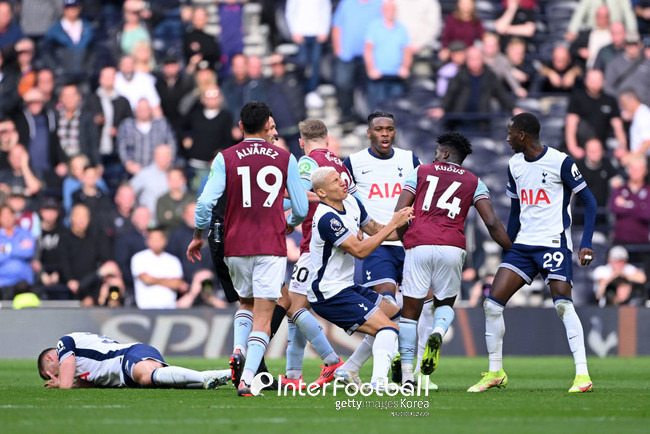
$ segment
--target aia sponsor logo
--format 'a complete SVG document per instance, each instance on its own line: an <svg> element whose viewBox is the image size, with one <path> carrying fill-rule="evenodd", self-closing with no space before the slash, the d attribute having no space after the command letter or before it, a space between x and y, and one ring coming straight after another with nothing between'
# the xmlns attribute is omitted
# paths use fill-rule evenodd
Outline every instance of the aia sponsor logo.
<svg viewBox="0 0 650 434"><path fill-rule="evenodd" d="M388 198L399 197L402 191L402 186L399 182L391 186L388 182L383 184L372 184L368 197L368 199L379 198Z"/></svg>
<svg viewBox="0 0 650 434"><path fill-rule="evenodd" d="M521 205L535 205L546 204L550 206L551 202L545 190L543 189L534 190L532 189L522 189L520 193L520 201Z"/></svg>

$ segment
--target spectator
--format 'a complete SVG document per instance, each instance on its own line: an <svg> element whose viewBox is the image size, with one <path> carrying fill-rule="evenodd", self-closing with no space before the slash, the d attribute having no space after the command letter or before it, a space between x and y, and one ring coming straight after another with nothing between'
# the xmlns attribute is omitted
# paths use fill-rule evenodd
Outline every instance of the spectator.
<svg viewBox="0 0 650 434"><path fill-rule="evenodd" d="M44 109L49 110L55 111L57 102L54 97L55 81L54 73L51 69L47 68L42 68L37 71L36 80L36 88L41 91L44 102ZM23 97L24 100L24 94Z"/></svg>
<svg viewBox="0 0 650 434"><path fill-rule="evenodd" d="M582 73L582 68L574 62L567 47L563 45L558 45L553 49L551 61L543 65L539 71L539 91L543 93L560 93L564 94L568 93L573 89Z"/></svg>
<svg viewBox="0 0 650 434"><path fill-rule="evenodd" d="M339 3L333 18L332 39L332 49L336 58L334 68L334 82L337 92L337 98L341 113L340 123L356 121L353 108L354 102L353 95L357 82L365 79L363 58L365 39L370 22L382 18L381 11L382 0L344 0Z"/></svg>
<svg viewBox="0 0 650 434"><path fill-rule="evenodd" d="M210 165L216 153L234 144L231 132L234 121L231 112L222 108L223 102L223 97L217 85L210 85L205 88L201 98L201 104L193 109L185 119L182 129L184 137L182 143L188 162L188 166L193 170L195 177L199 180L209 172Z"/></svg>
<svg viewBox="0 0 650 434"><path fill-rule="evenodd" d="M85 167L86 169L90 164L89 158L82 154L80 154L70 158L69 165L68 175L64 178L62 192L63 202L63 206L66 224L74 202L73 197L76 192L82 188L83 184ZM96 184L96 188L102 191L105 195L109 193L108 187L102 178L98 177Z"/></svg>
<svg viewBox="0 0 650 434"><path fill-rule="evenodd" d="M132 175L136 174L145 166L150 164L156 147L163 144L168 146L172 154L172 161L176 150L176 142L175 135L167 121L163 118L153 118L153 113L148 101L143 98L138 103L135 112L135 118L127 118L119 126L117 137L118 152L122 163L128 173Z"/></svg>
<svg viewBox="0 0 650 434"><path fill-rule="evenodd" d="M181 261L184 281L190 286L190 292L200 292L200 297L197 297L197 301L201 301L202 304L218 308L223 308L227 307L223 290L215 291L214 286L215 278L213 270L214 266L210 258L210 252L206 242L204 246L201 260L189 261L186 254L188 237L192 238L194 230L194 217L196 206L196 202L188 202L182 209L182 218L180 224L171 232L166 250Z"/></svg>
<svg viewBox="0 0 650 434"><path fill-rule="evenodd" d="M230 63L234 56L243 53L244 44L243 43L243 7L242 0L226 0L218 3L218 9L219 21L221 24L221 32L220 36L223 60L219 77L227 77L230 69Z"/></svg>
<svg viewBox="0 0 650 434"><path fill-rule="evenodd" d="M134 63L134 71L151 75L156 69L156 62L154 56L152 47L150 43L145 41L140 41L135 43L132 52Z"/></svg>
<svg viewBox="0 0 650 434"><path fill-rule="evenodd" d="M253 101L265 101L268 97L268 89L269 83L268 79L263 76L263 69L264 65L261 57L254 55L250 55L247 59L247 72L248 80L244 89L244 102Z"/></svg>
<svg viewBox="0 0 650 434"><path fill-rule="evenodd" d="M19 187L14 187L11 190L6 202L12 210L16 218L16 224L20 227L30 232L36 240L40 235L40 219L37 212L33 211L29 205L28 200L29 200L26 189Z"/></svg>
<svg viewBox="0 0 650 434"><path fill-rule="evenodd" d="M450 56L449 61L442 66L437 72L436 91L438 97L443 98L447 91L449 83L457 74L460 69L465 65L466 59L466 50L467 48L464 42L460 41L452 41L449 45Z"/></svg>
<svg viewBox="0 0 650 434"><path fill-rule="evenodd" d="M168 233L177 227L182 224L184 211L187 204L196 202L196 195L188 191L187 186L187 180L183 171L181 168L173 168L168 171L167 178L168 187L169 191L163 195L157 200L156 209L156 220L158 225Z"/></svg>
<svg viewBox="0 0 650 434"><path fill-rule="evenodd" d="M131 268L135 284L135 298L137 307L141 309L165 309L186 308L191 306L198 293L194 292L188 292L188 285L183 281L182 266L178 258L164 251L167 241L164 231L156 228L150 230L147 236L147 249L134 255L131 261Z"/></svg>
<svg viewBox="0 0 650 434"><path fill-rule="evenodd" d="M586 75L584 88L578 88L572 92L567 111L565 127L565 140L568 151L574 159L584 159L584 149L586 141L593 138L598 139L600 143L604 144L613 131L619 145L616 155L621 155L627 147L627 140L617 103L615 98L603 92L604 77L600 70L591 70Z"/></svg>
<svg viewBox="0 0 650 434"><path fill-rule="evenodd" d="M133 116L130 104L127 99L117 93L114 87L116 74L116 69L112 66L108 66L101 69L99 76L99 86L96 91L88 96L83 110L93 116L99 139L99 150L100 162L104 168L104 177L112 188L116 188L122 178L123 170L117 151L116 140L119 125L126 119Z"/></svg>
<svg viewBox="0 0 650 434"><path fill-rule="evenodd" d="M642 305L646 298L643 294L643 286L646 281L646 275L643 270L636 267L628 262L629 257L628 252L623 246L615 245L610 250L608 254L608 261L606 265L602 265L596 268L593 273L593 278L596 284L595 289L595 297L599 306L629 304L638 305ZM641 300L633 300L633 298L641 298Z"/></svg>
<svg viewBox="0 0 650 434"><path fill-rule="evenodd" d="M13 15L12 5L9 1L3 0L0 3L0 50L3 56L7 55L12 51L14 44L24 37L24 34L19 24L13 21L14 16Z"/></svg>
<svg viewBox="0 0 650 434"><path fill-rule="evenodd" d="M593 68L600 70L604 73L612 59L623 53L625 50L626 31L624 25L620 22L613 22L610 26L611 43L602 47L599 51L597 56L593 64Z"/></svg>
<svg viewBox="0 0 650 434"><path fill-rule="evenodd" d="M30 39L24 38L15 43L16 63L15 72L18 79L17 86L18 94L22 97L25 93L36 85L36 72L33 67L32 62L34 58L35 50L34 42Z"/></svg>
<svg viewBox="0 0 650 434"><path fill-rule="evenodd" d="M10 207L3 204L0 208L0 289L3 299L12 299L14 287L21 282L25 282L31 286L34 282L34 277L31 266L31 260L35 251L35 240L29 231L23 229L16 225L16 219L14 214Z"/></svg>
<svg viewBox="0 0 650 434"><path fill-rule="evenodd" d="M20 96L17 91L18 81L19 75L9 67L5 67L4 60L5 56L0 49L0 116L12 116L18 110L20 103Z"/></svg>
<svg viewBox="0 0 650 434"><path fill-rule="evenodd" d="M88 165L83 170L82 183L81 188L74 192L72 196L73 202L73 206L79 204L83 204L87 206L90 212L92 225L94 230L106 234L110 226L110 221L109 219L112 208L112 202L110 198L102 189L98 188L98 183L101 178L99 174L99 170L96 166Z"/></svg>
<svg viewBox="0 0 650 434"><path fill-rule="evenodd" d="M447 113L469 113L490 115L492 98L498 99L502 108L511 111L515 110L514 100L501 84L492 70L484 65L482 52L478 47L472 46L467 49L467 55L466 64L450 82L449 87L442 101L441 107L429 110L428 114L435 119L439 119Z"/></svg>
<svg viewBox="0 0 650 434"><path fill-rule="evenodd" d="M288 0L286 5L285 14L287 24L293 41L299 47L298 58L300 62L308 67L303 90L308 94L308 98L316 99L322 106L322 102L315 92L310 98L310 93L314 92L320 83L320 64L323 45L327 40L330 32L332 4L330 0Z"/></svg>
<svg viewBox="0 0 650 434"><path fill-rule="evenodd" d="M96 301L96 306L119 307L123 305L126 293L126 289L122 274L117 264L113 261L109 261L101 266L98 272L101 279Z"/></svg>
<svg viewBox="0 0 650 434"><path fill-rule="evenodd" d="M576 39L579 31L585 29L590 30L594 27L598 8L604 4L608 8L612 22L623 22L627 30L633 32L637 32L637 26L630 0L600 0L580 0L580 1L571 18L565 37L568 41L572 41Z"/></svg>
<svg viewBox="0 0 650 434"><path fill-rule="evenodd" d="M607 208L611 190L622 186L623 181L609 159L604 158L604 148L601 142L597 138L593 138L586 141L584 148L584 158L575 161L579 170L594 196L598 207L598 211L596 219L596 224L604 227L608 226L608 217ZM574 215L573 224L578 225L584 225L584 213L576 212Z"/></svg>
<svg viewBox="0 0 650 434"><path fill-rule="evenodd" d="M500 35L501 48L503 51L512 37L516 37L521 38L528 43L535 34L536 30L535 15L535 9L537 5L535 0L502 0L502 6L505 8L502 14L494 23L496 32Z"/></svg>
<svg viewBox="0 0 650 434"><path fill-rule="evenodd" d="M424 55L424 50L437 48L438 44L438 39L442 30L442 25L441 8L439 0L395 0L397 8L397 21L405 25L408 31L410 43L414 53L418 55Z"/></svg>
<svg viewBox="0 0 650 434"><path fill-rule="evenodd" d="M205 32L205 27L208 20L207 10L201 7L196 7L193 12L192 17L192 29L183 35L183 51L186 64L194 69L189 72L193 72L196 67L201 61L205 60L211 69L217 69L219 65L221 56L221 49L215 37Z"/></svg>
<svg viewBox="0 0 650 434"><path fill-rule="evenodd" d="M650 108L641 102L635 91L630 89L622 92L620 99L620 105L623 110L631 119L631 123L629 132L630 140L630 152L634 154L638 154L646 157L650 156Z"/></svg>
<svg viewBox="0 0 650 434"><path fill-rule="evenodd" d="M101 279L98 273L101 266L110 259L111 254L107 240L102 233L92 231L90 227L91 215L87 206L83 204L78 204L72 207L70 218L70 233L63 239L62 250L63 275L67 285L74 298L80 300L83 306L92 306L96 304Z"/></svg>
<svg viewBox="0 0 650 434"><path fill-rule="evenodd" d="M650 104L650 81L647 79L650 75L650 60L645 57L642 50L643 45L638 36L639 35L629 35L626 38L625 51L610 61L605 72L605 92L617 97L626 89L633 89L641 101L646 104Z"/></svg>
<svg viewBox="0 0 650 434"><path fill-rule="evenodd" d="M200 106L200 100L205 91L208 87L217 85L217 74L212 70L204 68L199 68L194 75L194 86L191 91L183 96L178 105L178 112L183 117L187 116L193 109Z"/></svg>
<svg viewBox="0 0 650 434"><path fill-rule="evenodd" d="M134 209L130 220L132 228L116 238L115 245L115 260L119 267L123 277L126 289L126 299L133 302L134 285L130 265L132 257L137 253L146 249L146 237L150 222L150 213L147 207L143 206L139 206Z"/></svg>
<svg viewBox="0 0 650 434"><path fill-rule="evenodd" d="M40 42L47 31L62 14L63 10L63 2L60 0L21 0L20 25L25 34L30 38L36 42Z"/></svg>
<svg viewBox="0 0 650 434"><path fill-rule="evenodd" d="M7 158L8 164L8 169L0 170L0 189L7 193L14 187L18 187L24 190L27 196L36 196L41 190L42 184L38 177L32 171L30 165L30 158L28 153L22 145L15 145L9 150Z"/></svg>
<svg viewBox="0 0 650 434"><path fill-rule="evenodd" d="M222 87L226 104L226 108L232 112L239 112L245 103L245 91L248 80L248 73L247 58L242 54L238 54L233 57L231 63L231 69L230 74L226 80L224 80Z"/></svg>
<svg viewBox="0 0 650 434"><path fill-rule="evenodd" d="M15 125L12 119L6 117L4 118L0 118L0 171L11 168L8 162L8 154L11 149L18 144L18 133L15 127Z"/></svg>
<svg viewBox="0 0 650 434"><path fill-rule="evenodd" d="M581 61L583 66L588 70L592 68L594 64L598 54L602 48L611 44L612 40L612 35L608 8L603 5L598 8L596 14L595 26L590 30L580 32L579 36L571 45L571 50L576 60Z"/></svg>
<svg viewBox="0 0 650 434"><path fill-rule="evenodd" d="M639 33L645 35L650 34L650 0L637 0L633 2L634 6L634 11L636 15Z"/></svg>
<svg viewBox="0 0 650 434"><path fill-rule="evenodd" d="M165 144L161 144L155 148L152 163L145 167L135 176L131 179L130 183L134 190L139 204L147 206L152 216L156 214L156 204L159 197L168 192L169 188L167 182L167 173L173 160L171 147Z"/></svg>
<svg viewBox="0 0 650 434"><path fill-rule="evenodd" d="M125 97L129 102L133 111L135 112L136 107L141 99L146 99L153 111L154 118L162 116L162 111L160 107L160 98L155 87L155 78L150 74L141 72L135 70L134 60L132 56L123 56L120 61L119 66L119 72L116 74L114 86L117 93Z"/></svg>
<svg viewBox="0 0 650 434"><path fill-rule="evenodd" d="M519 83L527 92L531 90L531 86L536 79L537 75L535 68L532 63L528 60L526 52L526 44L520 38L511 38L506 48L505 52L511 68L511 72Z"/></svg>
<svg viewBox="0 0 650 434"><path fill-rule="evenodd" d="M33 88L25 94L23 98L26 108L14 117L15 124L19 134L19 142L26 145L28 150L32 169L43 177L48 185L61 186L61 178L67 174L67 168L65 160L65 155L59 145L56 127L55 113L51 110L44 108L44 100L43 93L37 88Z"/></svg>
<svg viewBox="0 0 650 434"><path fill-rule="evenodd" d="M110 223L110 239L115 242L122 235L129 232L134 229L134 227L131 221L136 202L135 193L130 185L125 183L118 187L113 200L114 204L111 208L108 219Z"/></svg>
<svg viewBox="0 0 650 434"><path fill-rule="evenodd" d="M157 77L155 86L161 100L161 106L163 114L170 123L177 134L177 139L181 138L180 133L181 133L183 117L180 112L179 107L180 103L184 96L191 92L193 89L192 77L188 74L182 72L179 60L173 56L167 56L162 63L161 74Z"/></svg>
<svg viewBox="0 0 650 434"><path fill-rule="evenodd" d="M388 0L382 4L382 13L383 17L370 22L366 35L364 58L367 74L369 79L367 92L368 98L369 111L374 113L378 104L389 99L401 97L404 93L404 81L409 78L413 54L409 44L408 30L402 24L396 21L397 11L394 1Z"/></svg>
<svg viewBox="0 0 650 434"><path fill-rule="evenodd" d="M482 42L483 61L495 74L499 80L511 90L512 90L517 97L524 98L527 96L527 91L523 88L515 77L510 63L505 55L500 52L499 36L493 33L487 32L483 35Z"/></svg>
<svg viewBox="0 0 650 434"><path fill-rule="evenodd" d="M99 138L92 113L81 110L81 95L77 86L73 84L68 84L62 87L59 98L61 108L58 110L57 125L57 132L59 143L67 161L73 156L80 154L86 155L92 165L97 165L101 163L99 153Z"/></svg>
<svg viewBox="0 0 650 434"><path fill-rule="evenodd" d="M65 0L62 19L54 23L44 36L42 53L44 62L55 72L57 78L63 81L84 79L88 78L90 71L92 71L93 57L94 32L91 24L81 17L81 0Z"/></svg>
<svg viewBox="0 0 650 434"><path fill-rule="evenodd" d="M62 276L63 269L62 260L62 239L67 236L67 230L62 224L60 217L60 207L58 202L54 198L46 197L41 202L39 208L40 225L41 233L38 239L38 246L36 258L32 264L38 280L42 286L44 294L47 299L54 299L69 298L69 291L63 283Z"/></svg>
<svg viewBox="0 0 650 434"><path fill-rule="evenodd" d="M137 0L128 0L124 2L123 11L123 21L117 29L113 33L113 39L115 46L113 51L115 56L119 58L123 55L133 55L136 44L142 42L151 43L151 37L147 28L141 18L143 3Z"/></svg>
<svg viewBox="0 0 650 434"><path fill-rule="evenodd" d="M448 60L449 56L449 44L455 40L463 41L468 47L473 45L476 40L480 40L483 36L484 30L482 23L476 14L474 0L457 0L456 8L453 13L449 14L445 19L442 36L442 48L438 53L439 59L444 62Z"/></svg>

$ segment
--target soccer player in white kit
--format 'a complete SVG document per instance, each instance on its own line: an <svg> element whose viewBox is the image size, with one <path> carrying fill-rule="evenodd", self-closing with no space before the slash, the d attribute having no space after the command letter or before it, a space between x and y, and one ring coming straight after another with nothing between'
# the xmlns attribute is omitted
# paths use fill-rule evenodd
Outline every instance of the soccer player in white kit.
<svg viewBox="0 0 650 434"><path fill-rule="evenodd" d="M38 358L39 375L46 381L45 387L62 389L92 387L125 387L196 388L215 389L221 385L225 385L230 377L230 370L210 371L198 371L166 364L159 350L149 345L138 343L121 344L108 337L86 332L75 332L63 336L57 343L56 348L48 348L42 351Z"/></svg>
<svg viewBox="0 0 650 434"><path fill-rule="evenodd" d="M493 281L490 293L484 303L486 319L486 341L489 358L489 370L479 382L469 388L467 392L483 392L493 387L504 388L509 380L502 366L502 350L505 327L503 312L506 302L525 284L530 284L536 275L540 273L549 286L556 310L565 327L568 341L576 367L576 375L569 392L587 392L593 390L593 386L588 372L582 325L573 305L571 297L572 281L572 252L570 200L573 192L585 203L585 224L578 256L581 265L586 267L593 259L592 238L597 208L595 200L573 160L565 154L540 143L539 138L540 125L536 117L529 113L522 113L513 117L508 125L507 141L516 154L509 160L507 193L511 200L511 210L507 232L513 243L512 248L506 253Z"/></svg>

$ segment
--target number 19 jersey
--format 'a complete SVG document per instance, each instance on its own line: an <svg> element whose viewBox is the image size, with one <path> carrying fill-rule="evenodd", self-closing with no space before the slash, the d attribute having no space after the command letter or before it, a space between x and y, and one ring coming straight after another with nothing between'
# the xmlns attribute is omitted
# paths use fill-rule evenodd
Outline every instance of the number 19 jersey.
<svg viewBox="0 0 650 434"><path fill-rule="evenodd" d="M285 235L286 223L283 207L283 200L289 162L291 153L261 140L248 139L223 151L226 178L225 191L227 198L224 226L225 226L224 249L226 257L263 255L286 256L287 252Z"/></svg>
<svg viewBox="0 0 650 434"><path fill-rule="evenodd" d="M481 180L469 171L456 164L445 162L436 162L418 167L411 173L403 188L415 195L413 206L414 210L414 216L409 229L404 236L404 247L408 249L416 246L427 245L452 246L465 249L466 242L464 232L464 223L470 207L480 199L489 199L489 193L487 188Z"/></svg>

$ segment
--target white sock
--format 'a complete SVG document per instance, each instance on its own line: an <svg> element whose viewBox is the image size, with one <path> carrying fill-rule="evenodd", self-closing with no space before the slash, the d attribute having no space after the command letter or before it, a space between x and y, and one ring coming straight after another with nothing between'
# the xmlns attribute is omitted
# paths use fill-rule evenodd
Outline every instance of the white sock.
<svg viewBox="0 0 650 434"><path fill-rule="evenodd" d="M402 318L399 324L399 345L401 358L402 382L410 380L411 382L413 379L413 362L417 338L417 322L414 320Z"/></svg>
<svg viewBox="0 0 650 434"><path fill-rule="evenodd" d="M502 353L503 337L505 333L505 325L503 317L503 312L504 306L489 298L484 301L484 307L486 322L486 343L489 356L489 371L499 371L502 367Z"/></svg>
<svg viewBox="0 0 650 434"><path fill-rule="evenodd" d="M565 327L568 341L571 351L573 355L576 368L576 375L589 375L587 366L586 353L584 342L584 334L581 322L575 310L572 300L564 298L556 298L554 302L555 308Z"/></svg>
<svg viewBox="0 0 650 434"><path fill-rule="evenodd" d="M372 350L375 337L368 335L366 335L359 345L342 367L347 370L355 372L359 372L362 365L369 359L372 354Z"/></svg>
<svg viewBox="0 0 650 434"><path fill-rule="evenodd" d="M195 383L200 383L202 386L204 381L204 376L202 372L197 371L175 366L169 366L155 369L152 374L152 381L154 385L166 387L185 387L188 385Z"/></svg>
<svg viewBox="0 0 650 434"><path fill-rule="evenodd" d="M434 319L433 308L433 299L429 299L424 303L422 312L418 321L417 328L417 360L415 370L415 372L419 372L420 368L421 360L423 356L427 340L432 332L432 327Z"/></svg>
<svg viewBox="0 0 650 434"><path fill-rule="evenodd" d="M386 384L388 380L387 375L391 365L392 360L393 350L398 339L398 331L393 328L383 328L377 332L374 343L372 347L373 365L372 382L378 383L382 382Z"/></svg>

